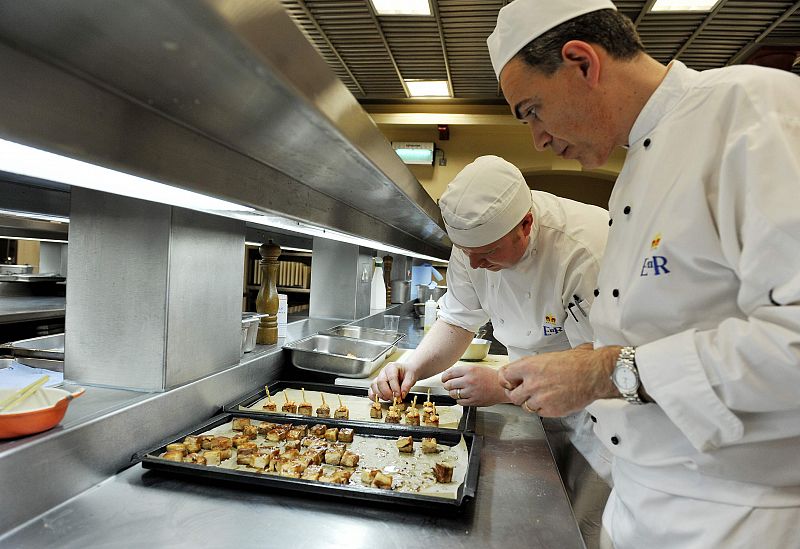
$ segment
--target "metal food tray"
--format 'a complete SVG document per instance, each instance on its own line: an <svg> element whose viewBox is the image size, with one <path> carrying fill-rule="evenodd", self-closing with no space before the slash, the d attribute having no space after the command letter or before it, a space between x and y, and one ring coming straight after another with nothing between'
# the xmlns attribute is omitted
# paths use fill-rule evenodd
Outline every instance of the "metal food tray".
<svg viewBox="0 0 800 549"><path fill-rule="evenodd" d="M322 392L334 394L368 397L368 390L364 388L294 381L276 381L269 384L270 393L274 395L285 389L306 390L310 392ZM336 419L344 424L373 426L384 425L389 428L405 430L430 429L448 432L452 431L471 432L475 431L477 412L475 407L469 406L464 406L462 416L457 428L418 426L410 426L406 424L390 424L359 420L350 420ZM237 413L241 412L254 414L259 417L280 423L290 419L306 417L298 414L276 413L265 411L250 410L244 411L240 410L240 406L249 407L266 396L265 388L261 388L239 400L223 407L224 412ZM456 400L449 396L431 394L430 399L434 404L449 406L457 405ZM410 392L406 400L412 399L416 395L418 402L424 402L427 398L427 393L421 392ZM320 422L327 421L327 418L313 418Z"/></svg>
<svg viewBox="0 0 800 549"><path fill-rule="evenodd" d="M60 361L64 361L64 348L65 334L58 334L38 337L11 342L0 345L3 350L8 352L15 357L42 359Z"/></svg>
<svg viewBox="0 0 800 549"><path fill-rule="evenodd" d="M327 335L380 342L389 344L396 345L398 341L405 337L405 334L392 331L373 328L369 328L347 324L342 324L320 332L319 333Z"/></svg>
<svg viewBox="0 0 800 549"><path fill-rule="evenodd" d="M238 417L264 420L261 414L238 412L218 415L188 431L173 436L151 449L134 456L134 461L141 461L143 468L196 479L221 481L245 484L269 491L283 491L369 502L415 507L426 510L460 511L466 502L474 499L477 487L483 437L474 434L457 431L442 432L434 429L405 429L401 432L381 425L362 424L356 431L357 435L394 439L402 434L414 436L415 442L426 436L435 436L440 444L452 446L457 445L463 436L466 443L469 457L464 481L458 489L456 499L448 499L440 497L374 489L355 485L343 485L236 470L165 460L156 456L166 451L167 444L182 441L186 436L200 434ZM313 425L320 422L320 418L292 417L292 423ZM348 425L342 420L325 419L324 423L332 427Z"/></svg>
<svg viewBox="0 0 800 549"><path fill-rule="evenodd" d="M344 377L359 378L368 377L396 348L391 344L328 335L318 333L289 343L282 347L290 352L292 364L296 367L302 369L338 375Z"/></svg>

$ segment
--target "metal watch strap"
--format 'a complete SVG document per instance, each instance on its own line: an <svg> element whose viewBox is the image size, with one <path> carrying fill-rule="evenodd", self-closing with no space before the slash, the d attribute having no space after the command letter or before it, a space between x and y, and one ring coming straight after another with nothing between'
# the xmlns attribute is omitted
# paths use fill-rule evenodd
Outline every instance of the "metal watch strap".
<svg viewBox="0 0 800 549"><path fill-rule="evenodd" d="M620 352L617 361L617 365L621 365L629 368L633 371L637 378L638 382L636 391L632 393L621 392L622 396L628 403L635 404L644 404L644 401L640 397L638 392L641 387L641 381L635 359L635 348L631 346L625 346L620 349Z"/></svg>

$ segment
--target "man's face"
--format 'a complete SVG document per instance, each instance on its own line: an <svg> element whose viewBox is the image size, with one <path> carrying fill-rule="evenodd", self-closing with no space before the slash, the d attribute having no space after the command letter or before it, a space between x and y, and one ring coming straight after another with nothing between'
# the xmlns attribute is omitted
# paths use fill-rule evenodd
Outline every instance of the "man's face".
<svg viewBox="0 0 800 549"><path fill-rule="evenodd" d="M605 163L615 146L609 130L608 118L600 107L597 88L590 88L579 65L567 63L552 75L548 76L532 68L517 56L507 63L500 74L500 82L505 97L516 117L529 125L536 150L543 151L549 146L559 157L578 160L584 168L595 168Z"/></svg>
<svg viewBox="0 0 800 549"><path fill-rule="evenodd" d="M532 214L528 213L521 223L515 226L510 232L500 239L490 244L479 247L457 247L463 251L470 261L470 267L474 269L483 268L493 272L512 267L518 263L527 248L532 222Z"/></svg>

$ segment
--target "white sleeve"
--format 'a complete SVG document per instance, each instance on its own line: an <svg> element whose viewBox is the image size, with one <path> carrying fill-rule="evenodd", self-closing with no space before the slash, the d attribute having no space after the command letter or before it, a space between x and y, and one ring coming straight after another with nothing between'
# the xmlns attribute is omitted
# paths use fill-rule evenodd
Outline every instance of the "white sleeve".
<svg viewBox="0 0 800 549"><path fill-rule="evenodd" d="M722 247L739 282L736 299L743 316L723 319L712 329L686 331L637 347L637 357L644 386L669 417L700 451L735 443L744 436L744 427L737 414L798 410L800 379L800 210L797 199L800 189L800 110L764 117L728 139L718 176L719 188L717 196L708 198L718 202L718 224ZM788 426L773 426L783 432Z"/></svg>
<svg viewBox="0 0 800 549"><path fill-rule="evenodd" d="M448 290L439 301L439 318L452 325L460 327L471 332L475 332L489 320L489 316L481 306L479 298L469 277L464 254L457 249L453 248L447 270L447 280Z"/></svg>

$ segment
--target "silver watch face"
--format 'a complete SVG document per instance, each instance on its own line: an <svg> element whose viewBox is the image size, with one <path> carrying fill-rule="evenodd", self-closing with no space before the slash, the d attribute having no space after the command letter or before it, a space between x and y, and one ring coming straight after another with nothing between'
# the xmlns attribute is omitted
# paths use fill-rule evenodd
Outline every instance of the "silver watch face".
<svg viewBox="0 0 800 549"><path fill-rule="evenodd" d="M625 367L617 367L614 371L614 378L613 380L618 389L622 392L629 393L636 391L638 388L638 378L635 372L631 368Z"/></svg>

